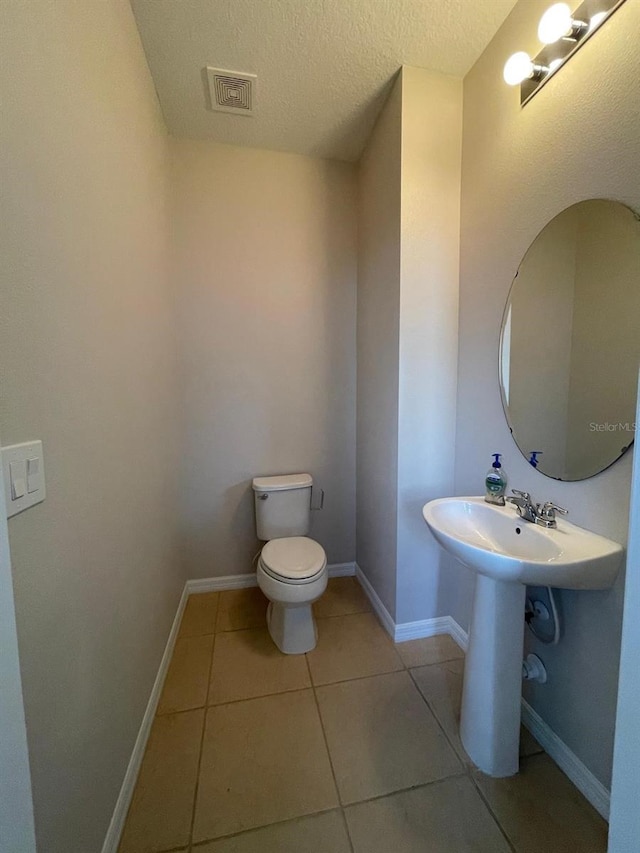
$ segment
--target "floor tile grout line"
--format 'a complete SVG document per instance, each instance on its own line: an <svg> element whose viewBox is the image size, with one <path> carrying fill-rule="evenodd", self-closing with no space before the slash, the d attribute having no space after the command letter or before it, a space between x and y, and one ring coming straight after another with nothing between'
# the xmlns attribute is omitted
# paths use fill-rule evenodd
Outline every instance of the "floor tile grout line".
<svg viewBox="0 0 640 853"><path fill-rule="evenodd" d="M412 681L416 683L412 673L413 669L440 666L461 658L454 658L413 666L406 664L396 649L402 668L389 670L325 682L318 684L314 682L308 660L307 667L311 687L325 687L333 685L391 674L395 672L406 671L411 675ZM297 687L230 700L223 702L209 702L211 673L209 679L206 704L157 713L156 716L166 716L198 710L203 708L216 707L291 692L308 688L302 687ZM241 631L258 630L267 630L259 626L259 628L240 628L227 631L221 631L216 634L195 635L190 638L210 636L214 637L213 649L215 646L215 637L222 633L236 633ZM419 690L421 698L429 705L431 711L436 715L435 711ZM359 615L357 614L338 614L340 615L320 618L339 618L344 615Z"/></svg>
<svg viewBox="0 0 640 853"><path fill-rule="evenodd" d="M450 778L460 778L468 775L468 770L449 740L434 712L417 686L408 668L402 660L403 669L395 670L388 672L358 677L328 684L316 685L312 682L313 691L330 762L346 830L352 850L355 850L346 815L346 808L368 802L380 799L407 791L444 781ZM341 684L350 681L358 681L396 673L406 671L409 675L412 683L421 699L424 701L435 720L438 727L442 730L446 740L451 746L452 750L460 765L460 772L443 777L426 783L422 783L393 791L363 800L358 800L351 803L343 803L335 774L331 755L317 696L316 687L327 687L333 684ZM307 655L305 655L310 677L311 671Z"/></svg>
<svg viewBox="0 0 640 853"><path fill-rule="evenodd" d="M443 734L463 767L466 774L471 778L474 766L468 757L460 757L458 750L458 745L453 740L451 736L441 721L437 712L420 689L410 669L409 674L419 694L431 712Z"/></svg>
<svg viewBox="0 0 640 853"><path fill-rule="evenodd" d="M462 779L468 776L468 772L459 772L425 782L391 791L363 799L325 809L275 821L235 832L200 840L192 843L194 852L203 845L218 841L234 838L254 833L260 830L291 823L297 823L307 818L339 811L344 813L348 809L414 791L431 787L455 779ZM180 850L184 848L173 848L172 851L162 851L162 853L172 853L176 849Z"/></svg>
<svg viewBox="0 0 640 853"><path fill-rule="evenodd" d="M416 667L407 670L420 695L431 711L448 741L456 753L458 754L457 748L443 724L441 722L437 710L433 707L428 699L423 694L413 674L413 670L423 667ZM543 748L538 744L539 749L534 752L519 755L520 762L524 760L536 755L546 754ZM469 767L474 768L473 764L462 759L459 759ZM438 664L432 664L426 666L438 666Z"/></svg>
<svg viewBox="0 0 640 853"><path fill-rule="evenodd" d="M189 853L189 847L180 846L178 847L164 848L156 852L158 853Z"/></svg>
<svg viewBox="0 0 640 853"><path fill-rule="evenodd" d="M389 670L382 672L377 672L366 675L315 684L308 660L306 661L311 687L323 687L390 674L401 671L407 671L411 676L413 682L417 686L411 670L426 667L439 666L461 658L456 657L430 663L411 666L405 662L397 649L398 643L391 642L402 666L400 669ZM210 668L206 702L202 705L157 713L156 716L165 716L213 707L219 707L224 705L291 692L305 688L298 687L230 700L226 702L209 703L210 694L211 668ZM266 630L261 626L259 627L240 628L221 631L217 631L213 634L204 634L194 635L185 639L200 637L212 636L214 640L211 648L215 649L215 638L218 634L227 633L236 633L241 631L260 630ZM360 613L350 613L348 614L338 614L322 617L315 617L320 619L339 618L346 616L361 615ZM419 690L421 696L437 719L437 714ZM218 607L216 611L216 624L220 612L218 599ZM361 612L372 612L370 610ZM213 660L213 650L211 664Z"/></svg>
<svg viewBox="0 0 640 853"><path fill-rule="evenodd" d="M406 664L398 650L399 645L386 635L394 649L401 665L399 669L342 679L317 685L313 681L309 657L305 654L305 661L309 682L308 687L286 689L253 697L210 705L212 676L217 635L260 629L264 626L250 626L185 636L178 634L178 639L193 639L212 637L210 662L206 691L205 705L157 714L157 718L203 710L203 718L193 799L189 837L186 845L162 849L162 853L197 853L201 846L218 840L240 836L281 824L294 823L316 815L340 812L352 853L355 849L347 818L347 810L362 804L373 802L455 779L469 778L482 803L489 813L511 853L517 853L517 848L498 817L482 788L474 765L461 757L452 737L442 723L434 705L420 689L415 673L419 669L446 668L447 664L460 660L458 656L428 663ZM242 830L236 833L198 841L193 840L196 810L202 763L204 741L209 709L300 691L312 689L338 800L337 805L331 808L305 814ZM429 710L460 763L460 771L440 778L348 803L342 802L320 708L317 691L322 687L381 677L404 671L408 672L412 683ZM327 619L357 616L372 612L368 610L317 617L319 623ZM525 761L545 754L541 747L539 751L520 758ZM216 626L220 615L219 600L215 616Z"/></svg>
<svg viewBox="0 0 640 853"><path fill-rule="evenodd" d="M511 852L512 853L518 853L516 846L511 840L509 836L487 798L477 782L471 767L468 775L475 789L498 828L501 834L504 838Z"/></svg>
<svg viewBox="0 0 640 853"><path fill-rule="evenodd" d="M309 684L295 687L292 687L267 693L261 693L257 695L234 699L222 702L213 702L205 706L200 706L207 708L218 708L230 705L235 705L239 703L262 699L285 694L311 689L312 685L310 682Z"/></svg>
<svg viewBox="0 0 640 853"><path fill-rule="evenodd" d="M483 803L507 844L511 853L518 853L517 849L511 841L489 803L476 783L473 775L471 767L467 767L463 772L405 788L367 799L348 804L342 809L353 807L402 794L412 791L433 786L454 779L468 778L479 795Z"/></svg>
<svg viewBox="0 0 640 853"><path fill-rule="evenodd" d="M167 672L154 717L155 719L198 710L207 707L205 698L205 704L199 704L195 706L179 708L173 710L163 711L157 710L161 705L169 675L170 669L174 659L175 651L175 646L167 668ZM182 638L188 640L211 638L211 649L215 644L215 635L203 635L195 637Z"/></svg>
<svg viewBox="0 0 640 853"><path fill-rule="evenodd" d="M418 693L428 708L452 749L461 763L467 769L469 764L459 757L457 746L454 743L451 737L440 720L436 710L431 704L427 698L420 689L411 669L408 672L408 673Z"/></svg>
<svg viewBox="0 0 640 853"><path fill-rule="evenodd" d="M340 806L340 813L351 853L355 853L355 845L351 835L345 809L344 806Z"/></svg>
<svg viewBox="0 0 640 853"><path fill-rule="evenodd" d="M193 639L199 637L210 636L215 634L215 627L217 620L219 605L219 592L210 593L216 596L215 603L215 612L213 620L213 631L198 632L191 634L183 634L182 631L187 609L190 599L199 593L190 593L188 594L180 625L176 639Z"/></svg>
<svg viewBox="0 0 640 853"><path fill-rule="evenodd" d="M366 675L362 675L349 678L345 678L332 681L319 683L317 684L313 682L313 677L311 677L313 688L322 688L354 681L359 681L386 675L389 675L405 671L403 667L397 669L380 671L371 673Z"/></svg>
<svg viewBox="0 0 640 853"><path fill-rule="evenodd" d="M371 609L351 611L344 613L335 613L331 614L319 615L314 614L315 619L318 620L332 619L345 617L362 615L366 613L370 613L375 616L375 615Z"/></svg>
<svg viewBox="0 0 640 853"><path fill-rule="evenodd" d="M200 705L192 707L179 709L177 710L168 711L156 714L156 718L163 718L171 716L175 716L205 709L206 710L207 705Z"/></svg>
<svg viewBox="0 0 640 853"><path fill-rule="evenodd" d="M444 666L458 660L464 660L464 656L458 656L456 657L448 658L428 663L405 664L405 667L409 670L433 666ZM432 638L423 638L427 640ZM397 646L403 643L395 644ZM397 653L402 657L400 652Z"/></svg>
<svg viewBox="0 0 640 853"><path fill-rule="evenodd" d="M176 639L193 639L206 636L214 636L223 633L234 633L252 630L262 630L264 625L250 625L233 628L219 628L215 627L213 631L197 632L199 633L179 635ZM352 616L362 615L366 613L371 613L375 616L372 610L365 610L346 613L332 614L321 616L315 616L316 620L321 620L341 618Z"/></svg>
<svg viewBox="0 0 640 853"><path fill-rule="evenodd" d="M256 833L261 830L288 824L296 824L306 819L341 811L340 805L333 807L282 819L276 820L272 822L252 827L234 832L208 838L198 841L192 842L192 849L194 853L205 844L232 839ZM173 853L173 851L158 851L158 853ZM180 851L184 848L178 848Z"/></svg>
<svg viewBox="0 0 640 853"><path fill-rule="evenodd" d="M428 664L407 665L397 650L397 644L391 641L403 668L385 672L345 679L316 686L313 680L308 655L305 654L305 663L318 714L326 750L338 799L338 806L311 814L319 814L336 811L340 811L352 852L354 848L346 815L346 808L388 797L418 788L426 787L448 779L469 776L473 784L511 850L515 849L472 775L471 768L460 759L454 746L431 704L420 690L412 671L419 668L443 665L459 658L453 658ZM316 688L379 677L402 671L408 672L411 682L431 713L460 762L461 772L438 779L346 804L342 802L317 695ZM202 759L204 739L208 709L245 701L294 692L310 688L296 688L214 705L209 704L216 640L216 636L229 631L217 631L213 634L193 635L197 637L213 636L207 684L205 706L166 713L156 716L166 716L198 710L204 711L196 780L192 810L191 825L187 850L191 851L203 844L208 843L207 839L194 843L193 833ZM232 834L224 837L233 837L280 823L285 823L298 820L311 815L301 815L296 817ZM357 612L317 618L324 619L346 616L359 615ZM184 847L174 847L162 852L186 851ZM252 630L251 628L238 628L231 631ZM219 614L219 607L216 613L216 624Z"/></svg>
<svg viewBox="0 0 640 853"><path fill-rule="evenodd" d="M319 717L321 728L338 800L338 807L313 814L339 810L342 816L352 853L354 848L346 817L346 808L373 801L437 783L453 778L469 777L480 796L510 847L514 849L510 841L493 811L479 789L471 772L472 768L460 758L447 732L441 723L434 709L419 688L411 670L429 666L439 666L460 658L457 657L425 664L410 665L406 663L397 649L398 644L389 639L403 668L394 670L330 682L318 685L314 683L307 654L305 654L305 661L310 683ZM342 802L317 695L316 688L379 677L406 670L419 695L431 713L440 729L460 762L461 772L438 779L346 804ZM184 713L188 710L204 710L203 728L201 740L189 842L190 847L208 843L205 841L193 842L193 832L207 712L211 708L297 691L310 688L298 688L210 705L209 700L215 648L215 639L218 634L261 629L249 627L224 630L217 630L217 622L220 612L219 601L216 616L216 629L213 635L207 634L194 636L213 636L211 656L207 686L206 704L197 709L185 709L172 713ZM367 610L352 613L336 614L316 618L321 620L359 615L373 611ZM248 831L261 829L275 824L266 824L260 827L254 827L250 830L244 830L233 835L241 835ZM306 815L302 815L296 818L275 822L282 823L300 819ZM180 850L185 848L172 848L172 850Z"/></svg>
<svg viewBox="0 0 640 853"><path fill-rule="evenodd" d="M240 631L253 630L257 630L263 627L262 625L255 625L243 626L235 628L219 628L217 624L218 618L217 615L214 630L205 632L186 635L179 635L178 639L185 639L212 635L216 635L220 633L232 633ZM319 615L315 615L316 620L321 620L341 618L370 614L374 616L378 624L384 629L376 613L370 608L359 610L342 613ZM385 635L394 647L404 643L396 643L385 631ZM431 638L417 638L415 639L432 639ZM449 636L447 635L433 635L436 636ZM407 640L406 642L410 642L413 640ZM447 660L454 660L454 658ZM424 664L417 664L420 666Z"/></svg>
<svg viewBox="0 0 640 853"><path fill-rule="evenodd" d="M353 851L353 842L349 831L345 808L356 805L362 802L368 802L418 787L444 780L438 779L431 782L400 789L363 800L343 804L341 799L330 750L317 696L316 688L323 687L329 687L335 684L343 684L352 681L361 681L393 674L397 672L407 672L420 697L425 703L435 718L438 725L442 730L448 742L451 743L438 718L433 709L418 687L409 668L403 663L403 668L380 673L376 673L319 685L314 684L308 657L305 653L305 662L309 680L309 687L297 688L234 700L230 702L223 702L213 705L208 705L211 691L211 683L213 675L213 666L215 651L215 639L217 635L213 635L214 639L211 648L211 658L208 672L206 704L197 708L183 709L179 711L168 712L159 716L167 716L186 713L197 710L204 710L203 727L201 738L195 789L192 813L190 835L190 844L196 844L196 846L206 842L193 842L193 829L194 825L203 748L204 734L208 709L264 698L268 696L274 696L311 689L313 691L314 701L317 709L325 745L338 798L338 808L341 813L352 850ZM464 775L464 766L463 772L447 778ZM438 663L424 665L437 667ZM185 848L172 848L176 850ZM272 824L264 824L269 827ZM237 834L248 831L244 830ZM332 811L337 809L328 809ZM254 827L258 829L263 827Z"/></svg>
<svg viewBox="0 0 640 853"><path fill-rule="evenodd" d="M441 777L425 782L420 782L416 784L390 791L360 800L347 803L342 806L343 809L347 809L365 804L370 803L419 789L430 787L454 779L459 779L464 778L468 775L463 769L462 771Z"/></svg>
<svg viewBox="0 0 640 853"><path fill-rule="evenodd" d="M297 692L314 689L314 684L310 681L307 685L252 696L221 702L164 712L155 716L162 718L190 713L201 710L205 711L215 708L220 708L241 703L254 701ZM343 684L353 681L360 681L387 675L391 675L402 671L401 669L389 672L377 673L366 676L361 676L351 679L317 685L318 688L331 687L338 684Z"/></svg>
<svg viewBox="0 0 640 853"><path fill-rule="evenodd" d="M309 678L311 682L314 701L318 716L329 763L340 810L347 835L351 853L354 853L355 850L344 811L342 800L332 757L319 703L318 697L312 676L308 655L305 653L305 660L308 672Z"/></svg>
<svg viewBox="0 0 640 853"><path fill-rule="evenodd" d="M208 702L212 675L216 641L215 636L212 645L211 656L208 675L207 688L203 717L202 728L196 774L196 781L194 789L188 844L189 850L193 844L193 835L201 770L204 739L207 724L208 710ZM216 620L218 619L219 608L216 613Z"/></svg>
<svg viewBox="0 0 640 853"><path fill-rule="evenodd" d="M309 675L309 685L293 687L266 693L229 700L222 702L209 702L210 694L210 686L206 704L164 712L155 714L159 717L164 717L187 713L202 709L215 708L236 704L256 699L260 699L313 688L323 688L345 683L376 678L406 671L410 676L413 683L417 686L411 670L423 667L406 668L373 673L319 684L314 684L309 665L307 660L307 671ZM418 687L419 696L429 707L437 719L437 714ZM440 665L436 663L424 665L431 667ZM213 646L215 650L215 641Z"/></svg>
<svg viewBox="0 0 640 853"><path fill-rule="evenodd" d="M441 722L434 708L420 689L411 670L409 670L409 674L418 692L432 714L450 746L455 753L464 769L464 773L471 782L498 828L501 834L505 839L512 853L517 853L516 850L490 805L480 789L473 774L474 766L460 757L456 748L449 734Z"/></svg>

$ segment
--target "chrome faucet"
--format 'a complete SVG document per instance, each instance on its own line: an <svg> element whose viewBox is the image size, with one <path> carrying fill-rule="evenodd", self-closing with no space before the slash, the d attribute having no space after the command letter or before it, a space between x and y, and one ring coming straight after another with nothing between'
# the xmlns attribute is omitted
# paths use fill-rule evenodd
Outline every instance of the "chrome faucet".
<svg viewBox="0 0 640 853"><path fill-rule="evenodd" d="M510 496L505 499L515 505L518 515L525 520L542 526L546 528L557 528L556 512L564 515L568 514L568 510L561 507L550 501L536 504L532 499L530 493L522 491L516 489L512 489L514 496Z"/></svg>
<svg viewBox="0 0 640 853"><path fill-rule="evenodd" d="M506 501L512 503L516 506L517 512L520 517L535 524L537 515L536 511L536 507L532 500L530 493L512 488L513 496L506 497Z"/></svg>

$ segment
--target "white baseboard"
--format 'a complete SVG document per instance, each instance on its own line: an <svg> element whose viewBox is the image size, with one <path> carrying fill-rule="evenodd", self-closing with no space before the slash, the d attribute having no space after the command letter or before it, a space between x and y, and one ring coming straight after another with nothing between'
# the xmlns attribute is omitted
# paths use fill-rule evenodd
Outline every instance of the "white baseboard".
<svg viewBox="0 0 640 853"><path fill-rule="evenodd" d="M451 636L462 649L466 649L466 633L451 616L445 616L411 622L396 624L371 584L358 565L356 564L355 573L381 623L394 642L404 642L409 640L430 637L445 634Z"/></svg>
<svg viewBox="0 0 640 853"><path fill-rule="evenodd" d="M186 585L189 593L198 593L255 587L257 583L256 574L254 572L249 573L188 580ZM356 574L356 565L353 561L348 563L328 564L329 577L339 577L352 576Z"/></svg>
<svg viewBox="0 0 640 853"><path fill-rule="evenodd" d="M375 612L386 631L395 642L395 634L396 626L394 621L373 587L356 562L355 571L356 577L368 598Z"/></svg>
<svg viewBox="0 0 640 853"><path fill-rule="evenodd" d="M415 639L432 637L437 635L450 634L450 630L451 617L445 616L410 622L396 624L394 634L394 642L399 643Z"/></svg>
<svg viewBox="0 0 640 853"><path fill-rule="evenodd" d="M329 577L338 577L355 576L356 572L356 562L345 562L347 563L329 564L328 568L329 572Z"/></svg>
<svg viewBox="0 0 640 853"><path fill-rule="evenodd" d="M189 594L247 588L258 586L255 572L250 573L188 580L186 586Z"/></svg>
<svg viewBox="0 0 640 853"><path fill-rule="evenodd" d="M610 792L593 774L526 701L522 698L522 723L532 734L548 754L605 820L609 820L610 798Z"/></svg>
<svg viewBox="0 0 640 853"><path fill-rule="evenodd" d="M135 786L163 685L175 644L182 616L188 596L188 584L185 584L157 673L138 733L102 848L102 853L117 853L123 828Z"/></svg>
<svg viewBox="0 0 640 853"><path fill-rule="evenodd" d="M450 635L462 650L466 652L468 645L468 634L452 616L447 617L450 621L449 630Z"/></svg>

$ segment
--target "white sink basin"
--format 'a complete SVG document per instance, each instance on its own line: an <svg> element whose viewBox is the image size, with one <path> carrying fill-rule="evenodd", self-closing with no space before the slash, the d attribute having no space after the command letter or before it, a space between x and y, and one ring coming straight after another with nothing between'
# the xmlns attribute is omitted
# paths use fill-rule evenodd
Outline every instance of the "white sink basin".
<svg viewBox="0 0 640 853"><path fill-rule="evenodd" d="M621 565L623 550L619 544L560 519L555 529L548 529L520 519L513 504L502 507L490 505L478 497L437 499L428 503L423 508L424 518L439 544L468 567L497 580L519 582L526 585L550 586L580 590L609 588L613 583Z"/></svg>
<svg viewBox="0 0 640 853"><path fill-rule="evenodd" d="M477 497L435 499L424 506L422 515L440 545L477 574L465 666L460 729L461 740L470 758L483 772L496 777L510 776L518 771L525 594L527 584L559 587L578 590L604 589L612 585L622 562L623 548L616 543L559 519L557 529L547 529L519 518L515 506L496 507Z"/></svg>

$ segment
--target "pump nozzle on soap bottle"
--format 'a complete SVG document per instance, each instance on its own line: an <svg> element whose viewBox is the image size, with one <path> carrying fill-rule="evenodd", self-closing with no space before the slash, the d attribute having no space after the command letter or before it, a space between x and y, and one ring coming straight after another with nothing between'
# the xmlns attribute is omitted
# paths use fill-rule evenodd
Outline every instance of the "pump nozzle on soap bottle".
<svg viewBox="0 0 640 853"><path fill-rule="evenodd" d="M485 478L485 496L484 500L488 503L500 506L505 506L505 494L507 486L507 477L501 462L502 455L494 452L493 457L494 461Z"/></svg>
<svg viewBox="0 0 640 853"><path fill-rule="evenodd" d="M529 463L532 467L537 468L540 460L537 458L544 452L540 451L531 451L530 454Z"/></svg>

